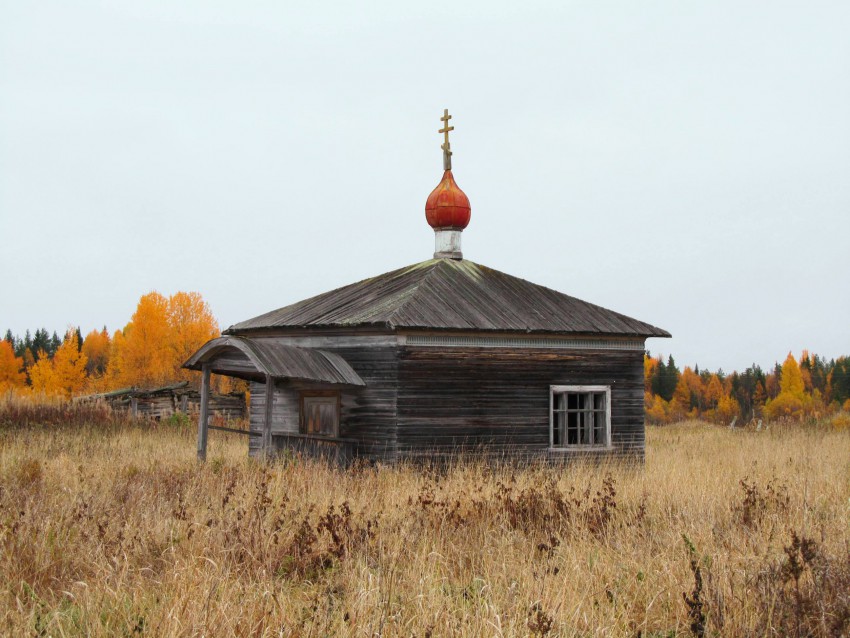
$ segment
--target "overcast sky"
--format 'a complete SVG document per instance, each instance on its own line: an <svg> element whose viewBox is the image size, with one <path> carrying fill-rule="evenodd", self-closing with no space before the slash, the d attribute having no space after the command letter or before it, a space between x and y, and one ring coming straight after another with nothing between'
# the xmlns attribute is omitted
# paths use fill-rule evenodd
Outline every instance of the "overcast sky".
<svg viewBox="0 0 850 638"><path fill-rule="evenodd" d="M472 202L472 221L463 238L466 258L666 328L675 338L648 341L652 352L671 353L681 365L741 370L752 362L766 366L806 347L831 359L850 350L850 2L830 2L394 2L30 2L0 1L0 330L124 327L143 292L201 291L222 327L354 281L432 257L434 236L424 219L424 200L441 178L440 115L446 106L454 116L454 174Z"/></svg>

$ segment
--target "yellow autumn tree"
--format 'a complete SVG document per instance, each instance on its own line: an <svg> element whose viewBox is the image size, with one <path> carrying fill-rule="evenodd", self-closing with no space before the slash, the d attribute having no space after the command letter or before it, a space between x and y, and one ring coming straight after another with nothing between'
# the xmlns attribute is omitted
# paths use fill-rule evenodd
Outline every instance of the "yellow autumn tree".
<svg viewBox="0 0 850 638"><path fill-rule="evenodd" d="M112 381L108 373L112 345L109 332L105 328L101 331L93 330L84 339L82 349L88 360L86 366L87 375L86 391L90 393L104 392L110 389Z"/></svg>
<svg viewBox="0 0 850 638"><path fill-rule="evenodd" d="M93 330L85 336L82 346L82 352L87 356L87 363L86 370L90 377L98 377L104 375L107 369L109 360L111 342L109 332L105 328L101 331Z"/></svg>
<svg viewBox="0 0 850 638"><path fill-rule="evenodd" d="M38 350L38 359L29 369L30 379L33 391L40 394L52 395L58 393L53 364L44 350Z"/></svg>
<svg viewBox="0 0 850 638"><path fill-rule="evenodd" d="M755 413L757 416L762 414L767 395L763 384L759 381L756 386L753 396L753 405Z"/></svg>
<svg viewBox="0 0 850 638"><path fill-rule="evenodd" d="M691 394L687 379L684 372L680 377L676 385L669 407L669 413L672 420L682 420L689 416L691 398ZM691 369L685 368L686 373Z"/></svg>
<svg viewBox="0 0 850 638"><path fill-rule="evenodd" d="M805 397L805 386L801 369L792 353L789 353L782 367L782 373L780 381L780 393L787 393L801 400Z"/></svg>
<svg viewBox="0 0 850 638"><path fill-rule="evenodd" d="M644 353L644 372L645 392L651 392L651 380L658 366L660 358L651 357Z"/></svg>
<svg viewBox="0 0 850 638"><path fill-rule="evenodd" d="M667 423L669 421L668 412L668 406L666 401L658 395L653 395L652 405L646 410L646 418L650 423L659 424Z"/></svg>
<svg viewBox="0 0 850 638"><path fill-rule="evenodd" d="M728 394L724 394L720 399L717 407L715 411L715 418L722 423L727 424L731 423L734 419L740 416L740 407L738 401L736 400Z"/></svg>
<svg viewBox="0 0 850 638"><path fill-rule="evenodd" d="M723 385L717 374L712 374L708 383L705 394L707 406L712 409L716 408L724 394L724 390Z"/></svg>
<svg viewBox="0 0 850 638"><path fill-rule="evenodd" d="M23 358L15 356L12 346L8 341L2 340L0 343L0 394L10 390L25 388L26 382L26 374L23 372L24 364Z"/></svg>
<svg viewBox="0 0 850 638"><path fill-rule="evenodd" d="M686 367L682 373L682 377L685 381L690 392L692 406L697 415L703 409L706 403L706 389L701 377L689 367ZM690 415L695 417L695 414Z"/></svg>
<svg viewBox="0 0 850 638"><path fill-rule="evenodd" d="M110 343L108 363L107 369L104 378L108 380L108 388L113 390L121 388L125 378L124 347L126 341L122 330L116 330L113 334Z"/></svg>
<svg viewBox="0 0 850 638"><path fill-rule="evenodd" d="M191 380L197 378L197 373L182 369L182 364L206 342L220 335L219 326L209 306L198 292L178 292L168 298L168 313L169 345L171 353L172 379Z"/></svg>
<svg viewBox="0 0 850 638"><path fill-rule="evenodd" d="M198 374L182 369L182 364L204 343L220 334L218 325L208 305L198 292L178 292L168 298L157 292L151 292L141 297L135 312L123 330L114 333L109 351L108 376L112 388L133 386L143 388L149 388L184 380L196 380Z"/></svg>
<svg viewBox="0 0 850 638"><path fill-rule="evenodd" d="M87 376L86 372L87 358L81 350L76 330L69 330L62 344L57 350L52 360L53 372L53 380L55 384L55 393L68 398L80 392L85 385Z"/></svg>
<svg viewBox="0 0 850 638"><path fill-rule="evenodd" d="M172 369L169 345L168 300L158 292L151 292L141 297L136 310L122 332L124 338L120 350L120 368L115 379L119 386L152 387L165 384L170 378Z"/></svg>
<svg viewBox="0 0 850 638"><path fill-rule="evenodd" d="M786 417L798 417L802 416L804 409L810 401L810 397L806 395L804 382L801 370L793 355L790 351L782 367L781 378L779 384L780 391L776 398L767 401L764 410L766 416L771 419Z"/></svg>

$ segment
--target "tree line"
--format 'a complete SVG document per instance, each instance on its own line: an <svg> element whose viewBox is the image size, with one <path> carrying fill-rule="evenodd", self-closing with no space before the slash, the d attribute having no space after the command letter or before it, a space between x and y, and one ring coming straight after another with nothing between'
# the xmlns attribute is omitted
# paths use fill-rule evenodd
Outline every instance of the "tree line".
<svg viewBox="0 0 850 638"><path fill-rule="evenodd" d="M182 381L197 383L198 373L182 369L182 364L207 341L220 335L219 326L208 305L198 292L179 292L167 297L155 291L141 297L133 315L124 327L110 334L106 328L93 330L83 337L79 327L69 327L62 339L54 332L52 336L44 329L28 331L21 338L7 330L0 344L0 392L30 393L70 397L78 395L106 392L126 387L151 388ZM220 391L230 391L235 384L226 377L216 378L216 388Z"/></svg>
<svg viewBox="0 0 850 638"><path fill-rule="evenodd" d="M219 326L208 305L198 292L178 292L168 297L152 291L140 298L135 311L126 325L110 334L106 327L93 330L83 337L80 328L71 326L62 338L41 328L18 337L7 330L0 344L0 393L13 392L65 396L99 393L130 387L147 389L182 381L198 384L198 373L182 369L182 364L207 341L220 335ZM822 417L842 411L850 412L850 357L828 360L805 350L798 359L789 353L784 362L766 370L755 364L742 371L729 374L686 367L681 371L672 357L652 356L647 352L644 358L645 401L647 420L651 423L666 423L689 418L698 418L727 424L735 420ZM224 392L243 387L241 383L227 377L216 377L213 387Z"/></svg>
<svg viewBox="0 0 850 638"><path fill-rule="evenodd" d="M821 418L841 411L850 412L850 357L828 360L804 350L798 359L790 352L782 364L777 363L767 372L755 363L742 372L725 373L721 370L714 372L687 367L680 371L671 355L666 360L661 356L654 357L647 353L644 359L645 400L647 420L652 423L667 423L689 418L697 418L728 424L737 419L740 423L757 419L774 420L784 418Z"/></svg>

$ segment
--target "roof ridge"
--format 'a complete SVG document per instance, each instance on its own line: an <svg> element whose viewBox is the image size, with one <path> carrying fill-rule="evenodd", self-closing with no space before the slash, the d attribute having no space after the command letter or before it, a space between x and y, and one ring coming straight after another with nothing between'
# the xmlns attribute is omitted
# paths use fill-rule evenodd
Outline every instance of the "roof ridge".
<svg viewBox="0 0 850 638"><path fill-rule="evenodd" d="M387 325L393 328L397 327L395 321L398 315L406 306L414 301L417 297L421 288L428 282L433 272L437 270L443 259L435 259L429 260L435 262L429 265L425 273L416 284L412 293L405 298L386 319ZM420 262L420 264L427 263L427 259L426 262Z"/></svg>
<svg viewBox="0 0 850 638"><path fill-rule="evenodd" d="M400 277L434 260L427 260L400 267L382 274L372 276L322 292L261 314L247 320L233 324L223 331L222 334L231 336L238 335L240 330L246 329L239 327L243 324L276 315L282 311L305 307L312 303L316 303L345 291L351 290L368 283L391 275L395 278Z"/></svg>
<svg viewBox="0 0 850 638"><path fill-rule="evenodd" d="M562 292L551 287L468 260L429 259L323 293L232 326L224 333L232 335L266 329L315 326L334 327L378 326L392 330L407 328L564 333L576 333L670 337L669 332L635 318Z"/></svg>

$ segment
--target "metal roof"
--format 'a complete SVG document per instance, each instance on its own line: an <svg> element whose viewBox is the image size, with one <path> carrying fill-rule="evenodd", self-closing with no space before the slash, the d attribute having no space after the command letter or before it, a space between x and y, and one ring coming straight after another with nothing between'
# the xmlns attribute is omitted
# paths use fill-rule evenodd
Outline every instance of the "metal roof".
<svg viewBox="0 0 850 638"><path fill-rule="evenodd" d="M317 381L325 383L364 386L365 382L361 378L341 356L323 350L285 345L272 339L255 340L247 338L231 336L224 336L208 342L191 357L182 367L200 371L203 363L211 363L214 370L217 355L238 350L250 361L260 374L281 378ZM226 362L221 369L227 373Z"/></svg>
<svg viewBox="0 0 850 638"><path fill-rule="evenodd" d="M667 331L621 314L467 260L433 259L340 288L233 325L223 334L236 334L264 329L303 327L332 327L337 328L369 326L393 329L432 329L537 333L571 333L652 337L671 337Z"/></svg>

